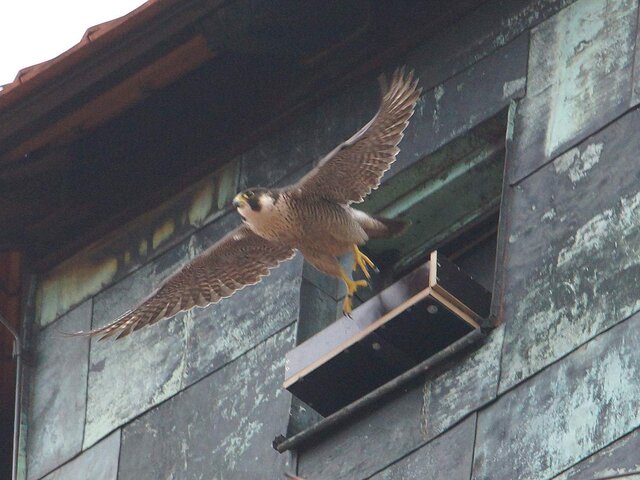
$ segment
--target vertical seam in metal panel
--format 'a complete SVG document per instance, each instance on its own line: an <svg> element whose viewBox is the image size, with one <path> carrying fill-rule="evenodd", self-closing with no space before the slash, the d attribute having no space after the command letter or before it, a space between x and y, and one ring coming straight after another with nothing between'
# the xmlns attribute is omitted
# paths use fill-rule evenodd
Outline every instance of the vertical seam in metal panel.
<svg viewBox="0 0 640 480"><path fill-rule="evenodd" d="M87 339L88 343L87 354L87 365L85 387L85 403L83 424L83 428L80 451L83 451L84 444L86 431L87 417L89 401L89 397L88 393L89 387L89 379L91 360L92 339L89 336ZM95 296L90 297L91 305L91 312L89 322L89 329L93 328L93 322L95 302Z"/></svg>

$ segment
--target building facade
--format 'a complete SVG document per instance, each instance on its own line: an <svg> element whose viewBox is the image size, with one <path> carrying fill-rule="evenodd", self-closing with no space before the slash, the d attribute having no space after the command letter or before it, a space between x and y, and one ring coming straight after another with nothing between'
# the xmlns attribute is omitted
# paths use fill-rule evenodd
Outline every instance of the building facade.
<svg viewBox="0 0 640 480"><path fill-rule="evenodd" d="M23 327L33 359L26 366L21 419L21 479L277 479L292 471L307 480L371 479L571 479L640 478L640 167L638 43L639 3L635 0L492 0L476 3L401 55L378 61L385 72L405 63L415 70L424 92L401 145L397 164L384 179L388 181L489 121L504 115L505 149L493 286L492 327L483 341L292 451L277 453L271 445L277 435L291 435L292 416L300 406L282 386L286 352L338 315L342 293L334 282L319 275L298 255L260 282L213 306L184 313L115 342L65 337L59 333L104 326L148 295L161 281L240 222L228 204L238 190L255 185L285 185L301 177L318 158L355 132L374 113L377 103L376 67L289 116L287 121L190 184L33 277L34 288L25 308Z"/></svg>

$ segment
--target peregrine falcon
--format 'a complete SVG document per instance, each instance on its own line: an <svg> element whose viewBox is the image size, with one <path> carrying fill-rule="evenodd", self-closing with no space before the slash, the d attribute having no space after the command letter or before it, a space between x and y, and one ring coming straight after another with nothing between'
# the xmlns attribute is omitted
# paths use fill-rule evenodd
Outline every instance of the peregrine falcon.
<svg viewBox="0 0 640 480"><path fill-rule="evenodd" d="M169 278L136 308L125 313L110 325L76 334L119 338L143 327L197 306L203 307L228 297L244 287L259 282L270 270L300 251L306 260L321 272L342 279L347 291L342 310L348 315L352 309L352 298L358 288L367 286L373 262L358 248L369 239L384 238L398 234L407 226L403 221L375 217L354 208L350 204L362 202L371 191L379 186L381 178L395 160L399 150L398 145L421 93L412 71L405 75L404 68L395 71L388 87L384 76L380 76L381 104L377 113L365 126L348 140L335 148L298 182L285 188L251 188L236 195L232 203L244 222ZM350 252L354 254L353 271L360 269L367 280L353 280L340 264L338 257Z"/></svg>

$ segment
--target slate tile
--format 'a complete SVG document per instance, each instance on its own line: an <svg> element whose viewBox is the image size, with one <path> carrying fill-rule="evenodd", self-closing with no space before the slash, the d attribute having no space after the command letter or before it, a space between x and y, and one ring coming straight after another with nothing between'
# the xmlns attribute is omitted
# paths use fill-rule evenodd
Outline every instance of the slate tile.
<svg viewBox="0 0 640 480"><path fill-rule="evenodd" d="M420 480L424 479L435 480L469 480L472 464L476 422L476 414L473 414L458 425L383 471L371 477L371 480Z"/></svg>
<svg viewBox="0 0 640 480"><path fill-rule="evenodd" d="M177 393L180 389L185 365L185 326L183 318L186 314L182 313L170 319L145 328L122 339L101 341L92 338L88 386L87 413L84 448L88 448L101 438L154 405ZM93 327L99 327L113 321L128 309L134 307L167 277L188 260L189 256L187 241L178 246L95 297Z"/></svg>
<svg viewBox="0 0 640 480"><path fill-rule="evenodd" d="M167 478L194 479L283 478L282 471L292 469L287 464L288 455L280 455L271 446L272 439L285 431L289 411L290 397L281 387L285 352L294 345L294 326L290 327L271 337L224 368L203 379L139 418L123 429L120 478L150 479Z"/></svg>
<svg viewBox="0 0 640 480"><path fill-rule="evenodd" d="M85 451L79 456L46 476L43 480L116 480L118 477L118 462L120 447L120 442L121 432L118 430L91 448Z"/></svg>
<svg viewBox="0 0 640 480"><path fill-rule="evenodd" d="M318 440L298 452L298 474L305 479L327 479L336 480L368 477L403 456L408 452L424 444L428 439L423 429L424 422L422 384L408 388L394 397L347 424L343 425L327 436Z"/></svg>
<svg viewBox="0 0 640 480"><path fill-rule="evenodd" d="M499 367L499 358L503 332L499 329L479 348L458 358L433 377L406 387L385 401L368 410L365 415L359 416L299 452L299 472L302 477L337 480L341 479L364 478L374 474L442 433L471 413L495 398Z"/></svg>
<svg viewBox="0 0 640 480"><path fill-rule="evenodd" d="M300 303L302 256L298 255L280 266L258 284L241 290L232 297L218 304L202 309L197 309L184 317L186 325L186 367L183 375L182 386L188 385L228 362L287 325L298 320Z"/></svg>
<svg viewBox="0 0 640 480"><path fill-rule="evenodd" d="M216 305L183 313L167 321L160 322L117 341L94 342L92 345L85 448L106 434L240 355L298 318L302 264L300 255L276 268L258 285L248 287ZM238 224L237 215L231 214L210 225L162 257L96 297L94 312L94 326L107 323L148 295L161 281L189 259L198 254Z"/></svg>
<svg viewBox="0 0 640 480"><path fill-rule="evenodd" d="M640 394L640 358L637 354L640 344L640 313L607 331L564 358L504 395L479 414L473 474L474 480L504 478L533 479L546 479L554 476L636 428L640 425L640 410L637 399Z"/></svg>
<svg viewBox="0 0 640 480"><path fill-rule="evenodd" d="M466 416L496 398L500 371L500 359L504 338L504 328L502 326L491 332L485 344L462 361L448 368L441 374L427 381L424 388L424 402L425 422L424 429L430 438L438 436Z"/></svg>
<svg viewBox="0 0 640 480"><path fill-rule="evenodd" d="M506 108L512 99L521 97L525 94L528 47L528 34L525 33L504 46L496 50L464 71L430 90L425 91L419 101L401 144L397 160L383 178L387 180L417 161Z"/></svg>
<svg viewBox="0 0 640 480"><path fill-rule="evenodd" d="M36 340L35 353L35 366L32 370L28 414L27 459L27 479L40 478L81 451L85 416L88 360L89 356L89 340L84 338L67 338L59 332L70 332L87 329L90 325L92 304L90 300L83 303L40 332Z"/></svg>
<svg viewBox="0 0 640 480"><path fill-rule="evenodd" d="M582 461L556 477L552 480L597 480L623 476L623 475L636 473L640 476L640 430L637 430L625 436L588 458ZM622 478L632 478L632 476Z"/></svg>
<svg viewBox="0 0 640 480"><path fill-rule="evenodd" d="M513 184L543 165L555 156L593 133L628 109L631 96L632 76L638 6L636 0L579 0L532 30L529 60L527 94L517 113L514 149L517 165L510 173L509 181Z"/></svg>
<svg viewBox="0 0 640 480"><path fill-rule="evenodd" d="M504 46L529 29L574 2L575 0L496 0L486 2L450 25L448 29L430 38L421 46L409 54L407 63L415 65L422 84L425 89L430 89L461 72L499 48ZM506 92L517 84L507 85Z"/></svg>
<svg viewBox="0 0 640 480"><path fill-rule="evenodd" d="M300 290L300 320L297 327L297 344L301 343L325 328L335 321L339 309L341 314L342 306L340 302L328 295L323 291L307 280L303 280Z"/></svg>
<svg viewBox="0 0 640 480"><path fill-rule="evenodd" d="M600 332L638 311L640 307L637 286L640 282L640 164L637 160L640 142L636 133L640 127L640 112L633 111L549 164L515 188L508 189L505 210L510 228L507 234L503 317L506 327L500 390L504 391L568 353Z"/></svg>

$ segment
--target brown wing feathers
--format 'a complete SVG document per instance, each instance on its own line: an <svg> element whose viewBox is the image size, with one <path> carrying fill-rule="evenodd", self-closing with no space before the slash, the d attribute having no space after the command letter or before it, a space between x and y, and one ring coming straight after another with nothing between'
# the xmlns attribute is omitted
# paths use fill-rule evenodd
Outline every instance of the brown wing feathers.
<svg viewBox="0 0 640 480"><path fill-rule="evenodd" d="M316 195L340 203L361 202L367 194L379 186L381 178L395 160L399 150L398 145L421 93L417 80L413 80L413 72L405 73L404 69L399 69L394 72L389 88L385 86L386 82L382 76L380 80L382 96L380 109L371 121L350 139L342 144L323 159L315 169L310 172L297 184L298 188L306 194Z"/></svg>
<svg viewBox="0 0 640 480"><path fill-rule="evenodd" d="M90 331L71 334L119 338L145 326L197 306L205 306L230 296L244 286L256 283L274 267L295 254L291 248L265 240L252 232L248 227L241 226L230 233L168 279L152 294L135 309L127 312L111 324ZM318 165L293 187L305 194L344 204L362 201L366 195L379 186L381 178L395 160L399 150L398 145L421 93L411 71L406 76L404 69L395 70L388 89L384 78L380 78L381 92L381 105L375 117L352 137L328 154ZM388 230L395 230L394 225L381 225Z"/></svg>
<svg viewBox="0 0 640 480"><path fill-rule="evenodd" d="M135 309L127 312L109 325L86 332L78 332L72 335L83 335L98 336L102 339L113 336L119 338L143 327L197 306L202 307L228 297L245 286L257 283L260 279L268 274L270 269L292 256L294 252L291 248L265 240L252 232L246 226L240 226L169 278L152 294Z"/></svg>

